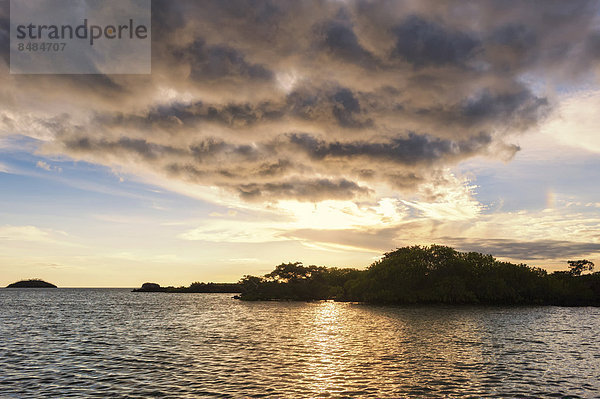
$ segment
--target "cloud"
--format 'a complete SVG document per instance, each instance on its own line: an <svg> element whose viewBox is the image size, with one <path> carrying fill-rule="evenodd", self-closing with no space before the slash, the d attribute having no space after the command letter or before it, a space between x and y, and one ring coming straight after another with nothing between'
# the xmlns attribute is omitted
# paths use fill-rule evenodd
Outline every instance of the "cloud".
<svg viewBox="0 0 600 399"><path fill-rule="evenodd" d="M51 165L43 161L39 161L36 163L36 167L47 171L49 172L54 171L62 172L62 168L54 166Z"/></svg>
<svg viewBox="0 0 600 399"><path fill-rule="evenodd" d="M600 141L599 128L600 118L598 115L597 110L600 105L600 91L596 90L588 90L574 94L566 95L554 115L540 127L542 132L551 136L561 143L565 144L572 147L582 148L595 153L600 153Z"/></svg>
<svg viewBox="0 0 600 399"><path fill-rule="evenodd" d="M149 76L103 75L21 77L7 74L0 76L0 134L20 134L43 140L42 152L106 165L121 171L218 190L241 201L270 204L294 198L305 201L381 199L391 190L413 204L435 200L426 187L449 185L444 170L476 156L510 160L520 149L510 138L528 132L544 121L555 106L554 88L578 78L595 66L599 58L590 50L600 35L590 14L594 2L549 2L540 8L534 4L487 1L469 5L458 2L330 2L260 1L208 2L153 1L153 74ZM3 1L0 5L0 42L8 9ZM535 83L525 78L533 75L539 77Z"/></svg>
<svg viewBox="0 0 600 399"><path fill-rule="evenodd" d="M374 213L372 218L355 219L353 223L329 223L330 228L324 228L317 223L289 225L280 236L292 240L299 240L310 245L323 246L331 245L352 248L365 252L384 252L394 248L410 245L429 245L433 243L452 246L459 250L489 253L509 261L533 263L540 266L555 268L562 267L566 259L587 258L597 262L600 251L600 235L595 227L600 222L597 213L589 209L593 204L574 204L559 202L555 208L540 211L498 212L485 211L477 201L469 200L469 194L454 190L436 203L401 201L402 208L397 207L390 218L385 218L382 213Z"/></svg>
<svg viewBox="0 0 600 399"><path fill-rule="evenodd" d="M258 80L269 80L273 79L273 73L262 65L249 63L242 52L226 45L219 45L207 46L203 40L199 38L186 47L173 50L173 56L178 64L186 64L190 67L189 78L192 80L212 80L226 78L232 78Z"/></svg>
<svg viewBox="0 0 600 399"><path fill-rule="evenodd" d="M201 241L223 243L264 243L281 241L285 239L280 236L276 228L262 226L255 224L243 223L231 221L216 221L204 226L189 230L180 234L179 238L183 240L192 241Z"/></svg>
<svg viewBox="0 0 600 399"><path fill-rule="evenodd" d="M45 229L30 225L24 226L5 225L0 227L0 241L20 241L46 243L60 243L59 238L68 236L64 232Z"/></svg>
<svg viewBox="0 0 600 399"><path fill-rule="evenodd" d="M311 159L340 158L362 157L376 164L380 161L390 161L399 165L431 164L449 158L455 157L459 158L466 157L482 151L491 143L492 139L489 135L481 134L466 141L459 142L437 138L429 135L422 135L412 132L408 132L407 137L397 137L387 142L327 142L323 140L319 140L307 134L288 134L290 144L296 149L306 153Z"/></svg>
<svg viewBox="0 0 600 399"><path fill-rule="evenodd" d="M416 15L412 15L392 29L395 36L395 45L392 52L393 56L401 58L416 67L453 65L461 67L473 54L479 45L479 41L468 33L456 30L445 29L435 23L423 19Z"/></svg>
<svg viewBox="0 0 600 399"><path fill-rule="evenodd" d="M335 58L367 68L377 68L382 66L381 61L373 54L362 46L357 35L354 31L354 26L347 16L341 16L343 17L330 20L316 27L317 34L323 51Z"/></svg>
<svg viewBox="0 0 600 399"><path fill-rule="evenodd" d="M199 184L218 187L238 194L241 199L249 201L269 201L294 198L303 201L319 201L329 199L348 199L359 198L373 193L367 182L382 181L396 189L418 193L430 183L443 188L448 182L439 168L449 163L488 151L492 138L484 134L459 142L410 133L405 137L386 142L330 142L302 133L293 133L276 136L270 141L247 144L237 144L214 138L204 138L199 141L185 145L159 144L142 139L118 138L113 141L77 136L63 141L62 147L73 156L86 158L93 155L95 161L123 164L124 160L149 167L157 172Z"/></svg>
<svg viewBox="0 0 600 399"><path fill-rule="evenodd" d="M39 161L36 163L36 167L43 169L47 171L51 171L52 170L50 165L43 161Z"/></svg>
<svg viewBox="0 0 600 399"><path fill-rule="evenodd" d="M271 183L260 184L252 183L239 185L240 197L245 200L252 201L275 198L286 199L295 199L299 201L311 201L315 202L327 199L353 199L359 194L367 194L370 190L360 186L353 182L343 179L337 181L333 181L326 179L304 181L300 180L293 180L275 184Z"/></svg>
<svg viewBox="0 0 600 399"><path fill-rule="evenodd" d="M531 261L551 259L561 259L565 260L586 257L597 254L600 250L600 243L588 243L558 240L519 241L508 239L466 239L443 237L439 239L448 245L451 245L462 250L493 254L494 256L513 259L519 259L525 261Z"/></svg>

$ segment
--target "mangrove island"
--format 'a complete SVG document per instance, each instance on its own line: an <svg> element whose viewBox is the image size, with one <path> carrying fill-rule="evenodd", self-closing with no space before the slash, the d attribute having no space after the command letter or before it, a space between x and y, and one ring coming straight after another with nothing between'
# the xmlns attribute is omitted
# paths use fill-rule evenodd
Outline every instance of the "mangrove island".
<svg viewBox="0 0 600 399"><path fill-rule="evenodd" d="M270 273L260 277L246 276L240 281L242 292L239 298L243 300L332 300L387 304L456 304L600 306L600 273L582 274L593 270L594 264L587 260L568 261L569 270L550 273L540 268L500 261L489 255L473 252L460 252L446 246L433 245L405 247L388 253L364 270L345 268L329 268L318 266L305 266L298 262L279 265Z"/></svg>
<svg viewBox="0 0 600 399"><path fill-rule="evenodd" d="M271 272L263 276L246 275L237 283L194 283L187 287L162 287L155 283L146 283L135 292L204 292L239 293L235 298L248 301L275 300L305 301L330 300L385 304L455 304L512 305L600 306L600 272L592 273L595 264L587 260L568 261L568 270L550 273L541 268L501 261L490 255L474 252L461 252L446 246L432 245L404 247L388 253L364 270L318 266L305 266L300 262L280 264Z"/></svg>
<svg viewBox="0 0 600 399"><path fill-rule="evenodd" d="M31 279L27 280L22 280L11 284L6 287L8 288L57 288L57 286L53 284L44 281L40 279Z"/></svg>

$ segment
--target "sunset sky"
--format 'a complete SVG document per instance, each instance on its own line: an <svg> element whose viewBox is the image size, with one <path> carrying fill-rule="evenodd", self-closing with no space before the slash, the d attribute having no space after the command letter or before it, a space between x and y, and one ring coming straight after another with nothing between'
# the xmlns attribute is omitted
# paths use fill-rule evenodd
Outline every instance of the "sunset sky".
<svg viewBox="0 0 600 399"><path fill-rule="evenodd" d="M150 280L165 285L187 285L194 281L236 281L245 274L264 275L279 263L291 261L338 267L366 267L385 252L407 245L446 244L460 250L490 253L499 258L554 270L566 268L567 259L588 259L600 263L600 3L583 1L236 1L152 1L152 75L9 75L9 1L0 0L0 287L23 278L41 277L62 287L133 287Z"/></svg>

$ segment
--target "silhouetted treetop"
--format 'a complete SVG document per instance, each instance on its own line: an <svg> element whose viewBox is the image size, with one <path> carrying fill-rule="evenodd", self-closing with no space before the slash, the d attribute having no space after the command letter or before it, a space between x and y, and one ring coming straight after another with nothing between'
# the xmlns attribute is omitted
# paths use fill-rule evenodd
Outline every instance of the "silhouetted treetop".
<svg viewBox="0 0 600 399"><path fill-rule="evenodd" d="M588 260L583 259L585 260L580 260L572 261L570 260L566 262L569 264L570 271L569 269L570 274L574 276L578 276L582 274L582 272L587 271L593 271L594 267L594 263Z"/></svg>
<svg viewBox="0 0 600 399"><path fill-rule="evenodd" d="M313 265L306 267L300 262L296 262L292 263L283 263L275 267L275 270L270 273L265 275L265 278L281 282L295 282L308 279L315 278L326 271L326 268Z"/></svg>

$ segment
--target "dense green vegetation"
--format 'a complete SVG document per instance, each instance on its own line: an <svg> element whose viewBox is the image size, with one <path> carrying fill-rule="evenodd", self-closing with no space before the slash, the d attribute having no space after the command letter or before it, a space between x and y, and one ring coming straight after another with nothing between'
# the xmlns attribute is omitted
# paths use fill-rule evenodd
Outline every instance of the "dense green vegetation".
<svg viewBox="0 0 600 399"><path fill-rule="evenodd" d="M569 270L549 274L545 270L525 265L499 261L490 255L472 252L463 253L446 246L433 245L428 247L417 246L401 248L389 253L365 270L330 268L315 266L304 266L299 262L282 264L276 267L274 271L262 277L246 276L240 281L242 292L239 299L246 300L315 300L332 299L344 301L359 301L372 303L409 304L423 303L516 305L537 304L579 306L584 305L600 306L600 273L582 275L583 271L593 271L593 263L586 260L569 261Z"/></svg>
<svg viewBox="0 0 600 399"><path fill-rule="evenodd" d="M162 287L158 284L154 283L144 283L141 288L135 289L132 292L166 292L189 293L240 293L242 289L241 285L236 283L211 283L195 282L187 287L175 287L171 286L167 287Z"/></svg>
<svg viewBox="0 0 600 399"><path fill-rule="evenodd" d="M57 288L57 286L53 284L44 281L40 279L31 279L27 280L22 280L11 284L6 287L8 288Z"/></svg>

